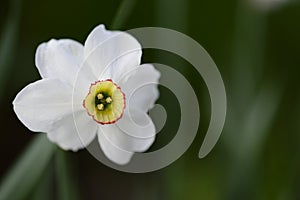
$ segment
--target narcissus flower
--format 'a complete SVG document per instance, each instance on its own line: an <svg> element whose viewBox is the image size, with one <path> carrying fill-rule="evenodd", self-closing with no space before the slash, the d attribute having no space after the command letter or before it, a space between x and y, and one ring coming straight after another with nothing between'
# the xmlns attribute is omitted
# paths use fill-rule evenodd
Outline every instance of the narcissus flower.
<svg viewBox="0 0 300 200"><path fill-rule="evenodd" d="M52 40L42 44L37 48L35 62L42 79L28 85L18 93L13 103L15 113L24 125L34 132L45 132L50 140L66 150L76 151L86 147L97 137L100 146L105 155L112 161L118 164L125 164L129 162L134 152L142 152L147 150L153 143L155 136L155 126L147 113L153 106L159 94L157 86L160 74L151 64L140 64L142 52L139 42L132 36L125 32L117 31L107 31L103 25L98 25L89 35L84 45L69 39Z"/></svg>

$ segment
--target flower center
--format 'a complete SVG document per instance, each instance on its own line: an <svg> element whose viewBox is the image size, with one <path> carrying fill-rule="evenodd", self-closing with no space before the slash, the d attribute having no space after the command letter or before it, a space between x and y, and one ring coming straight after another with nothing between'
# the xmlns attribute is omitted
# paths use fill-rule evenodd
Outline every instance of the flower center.
<svg viewBox="0 0 300 200"><path fill-rule="evenodd" d="M114 123L122 117L123 112L125 108L125 94L121 90L119 86L114 83L111 79L101 81L97 81L90 86L89 92L83 102L84 107L90 116L92 116L95 121L100 124L110 124Z"/></svg>

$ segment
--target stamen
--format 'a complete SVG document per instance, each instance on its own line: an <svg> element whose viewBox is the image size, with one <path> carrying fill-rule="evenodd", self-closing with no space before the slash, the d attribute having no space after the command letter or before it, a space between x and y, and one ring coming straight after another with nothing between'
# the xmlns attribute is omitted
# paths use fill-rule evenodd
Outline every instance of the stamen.
<svg viewBox="0 0 300 200"><path fill-rule="evenodd" d="M97 107L100 111L104 110L104 105L102 104L98 104Z"/></svg>
<svg viewBox="0 0 300 200"><path fill-rule="evenodd" d="M112 98L111 97L107 97L106 99L106 103L108 103L108 104L112 102Z"/></svg>
<svg viewBox="0 0 300 200"><path fill-rule="evenodd" d="M89 91L83 102L83 105L89 115L98 123L103 125L106 124L112 124L119 120L122 117L126 104L125 94L124 94L119 86L114 83L111 79L97 81L91 84Z"/></svg>
<svg viewBox="0 0 300 200"><path fill-rule="evenodd" d="M97 98L100 100L104 98L102 97L104 97L102 93L99 93L97 96Z"/></svg>

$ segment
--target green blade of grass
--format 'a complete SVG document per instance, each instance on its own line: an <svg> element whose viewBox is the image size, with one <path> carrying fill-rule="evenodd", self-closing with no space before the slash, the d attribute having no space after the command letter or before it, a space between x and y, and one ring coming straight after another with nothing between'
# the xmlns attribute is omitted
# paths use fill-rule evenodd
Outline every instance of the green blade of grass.
<svg viewBox="0 0 300 200"><path fill-rule="evenodd" d="M267 138L270 132L282 98L284 85L275 85L272 80L263 81L263 75L266 63L265 56L266 27L267 21L266 14L259 11L249 6L248 2L242 1L237 4L236 22L231 74L232 85L230 85L229 96L231 96L229 116L235 123L228 123L225 140L225 144L229 151L233 161L228 164L228 183L226 183L226 190L225 199L239 199L245 196L256 199L252 190L254 190L257 177L253 175L262 152Z"/></svg>
<svg viewBox="0 0 300 200"><path fill-rule="evenodd" d="M120 5L114 18L111 25L111 29L118 29L122 28L122 27L129 17L133 9L135 4L136 4L137 0L123 0Z"/></svg>
<svg viewBox="0 0 300 200"><path fill-rule="evenodd" d="M8 15L3 28L1 32L0 43L0 93L0 97L2 97L3 88L5 87L7 80L8 76L7 75L14 60L14 53L16 49L16 46L18 38L18 32L21 13L21 0L14 0L12 1L11 2L11 9Z"/></svg>
<svg viewBox="0 0 300 200"><path fill-rule="evenodd" d="M68 160L66 156L66 152L61 151L63 150L58 150L56 151L55 160L55 170L57 179L58 191L58 199L65 200L74 200L78 199L78 196L76 188L76 180L74 180L74 176L71 175L71 169L69 165L68 164Z"/></svg>
<svg viewBox="0 0 300 200"><path fill-rule="evenodd" d="M53 189L54 172L53 168L54 168L52 164L51 163L45 167L45 171L48 173L43 173L39 179L40 179L35 185L34 190L31 194L30 196L30 200L50 200L54 199Z"/></svg>
<svg viewBox="0 0 300 200"><path fill-rule="evenodd" d="M172 29L186 33L188 28L188 1L176 0L156 0L155 3L156 12L155 19L155 25L159 27L163 27ZM190 184L186 182L186 177L182 176L182 171L188 170L187 169L183 162L176 162L176 167L169 169L166 175L162 181L169 184L155 185L154 186L158 192L157 188L164 187L166 191L164 195L163 199L190 199L183 194L187 193L194 194L191 189ZM185 73L189 74L188 67L187 69L186 63L172 60L167 56L160 53L162 52L157 52L156 57L159 61L159 62L166 63L176 69L176 67L182 69ZM186 186L183 190L181 183L184 181ZM187 47L183 45L180 47L188 51ZM167 135L167 131L162 133L163 137ZM172 99L169 99L165 101L172 101ZM180 159L187 159L185 157ZM190 98L187 95L186 98ZM162 140L162 138L159 139Z"/></svg>
<svg viewBox="0 0 300 200"><path fill-rule="evenodd" d="M55 148L53 144L48 141L46 135L38 135L32 142L14 165L7 174L2 181L0 187L0 199L12 199L16 200L23 199L27 196L33 187L37 182L39 178L50 161Z"/></svg>

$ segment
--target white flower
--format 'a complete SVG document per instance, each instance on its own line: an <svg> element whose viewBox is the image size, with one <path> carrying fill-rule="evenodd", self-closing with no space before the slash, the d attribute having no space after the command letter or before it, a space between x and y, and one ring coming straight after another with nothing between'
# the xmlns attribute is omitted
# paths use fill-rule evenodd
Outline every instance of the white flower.
<svg viewBox="0 0 300 200"><path fill-rule="evenodd" d="M143 152L151 146L155 137L155 126L147 113L153 106L159 95L157 85L160 74L151 64L140 65L142 52L141 47L137 40L127 33L118 31L107 31L103 25L98 25L89 35L84 45L70 39L52 40L42 44L37 48L35 62L42 79L28 85L18 93L13 103L15 112L24 125L32 131L39 132L45 132L50 140L66 150L76 151L85 147L95 139L96 135L101 148L106 156L112 161L119 164L125 164L129 162L134 152Z"/></svg>

